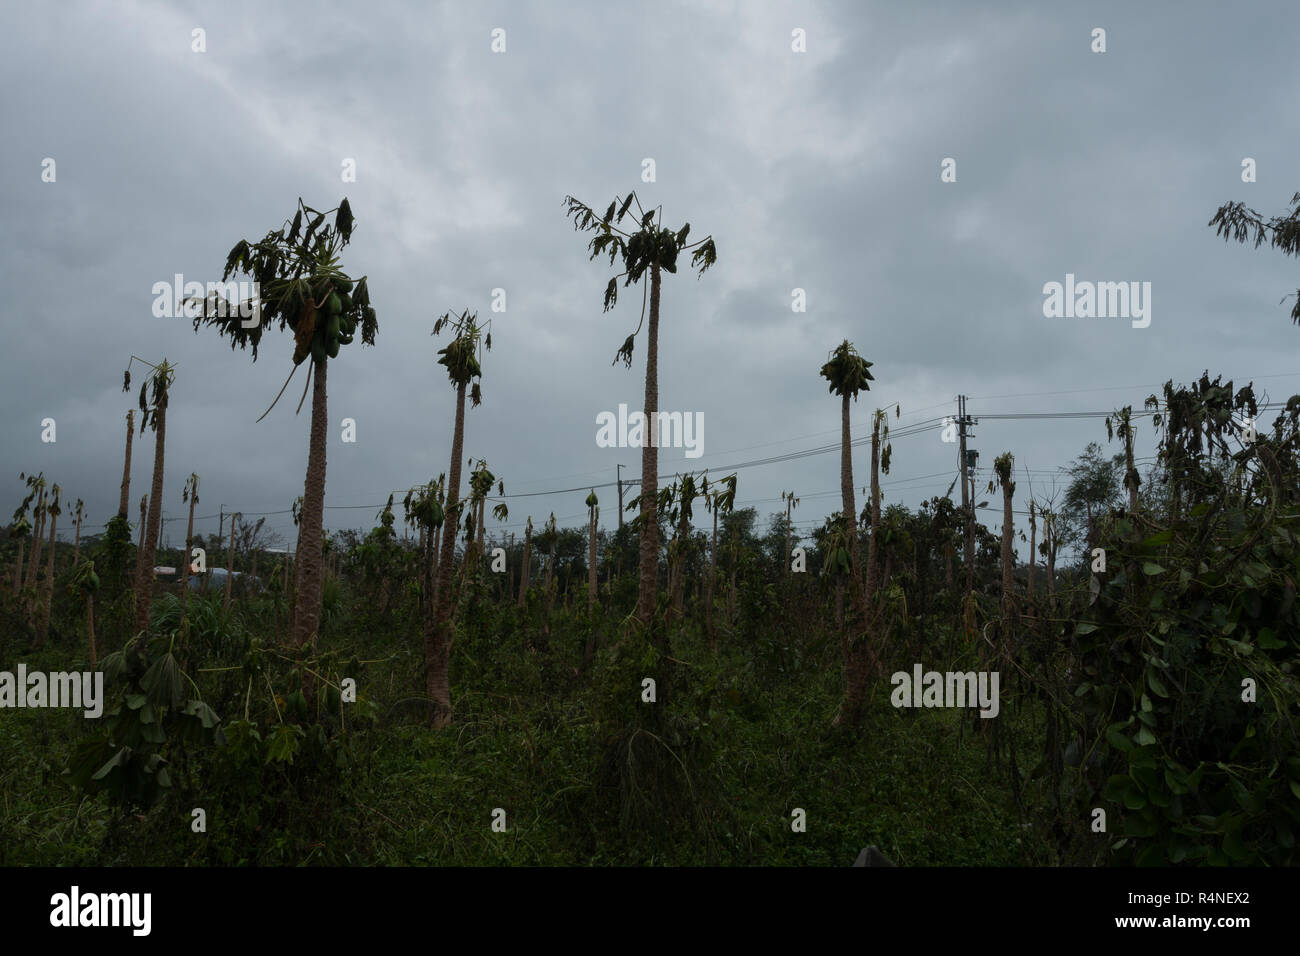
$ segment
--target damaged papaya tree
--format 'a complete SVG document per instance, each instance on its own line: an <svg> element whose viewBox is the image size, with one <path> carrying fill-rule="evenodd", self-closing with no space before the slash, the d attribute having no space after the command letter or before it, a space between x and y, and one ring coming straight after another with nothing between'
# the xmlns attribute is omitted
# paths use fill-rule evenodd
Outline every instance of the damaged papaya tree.
<svg viewBox="0 0 1300 956"><path fill-rule="evenodd" d="M294 623L289 640L294 647L315 646L321 614L323 578L323 505L326 473L327 397L326 387L328 363L360 333L362 343L373 346L378 326L365 275L355 280L343 271L339 255L351 240L355 221L346 197L335 210L319 211L300 202L293 218L255 243L242 239L230 250L223 274L223 284L239 273L254 279L252 299L233 304L219 293L207 295L194 319L195 332L205 325L230 338L232 347L251 347L256 362L261 336L275 325L293 334L293 370L263 417L275 406L299 365L311 357L299 411L314 377L310 442L303 500Z"/></svg>

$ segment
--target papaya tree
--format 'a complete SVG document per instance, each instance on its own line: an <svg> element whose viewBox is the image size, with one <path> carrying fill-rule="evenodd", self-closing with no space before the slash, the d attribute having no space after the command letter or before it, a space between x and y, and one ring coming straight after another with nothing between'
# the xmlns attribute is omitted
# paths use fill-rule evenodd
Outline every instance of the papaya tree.
<svg viewBox="0 0 1300 956"><path fill-rule="evenodd" d="M533 528L531 516L527 518L523 555L521 563L521 578L517 605L521 608L525 607L526 597L529 585L531 558L531 549Z"/></svg>
<svg viewBox="0 0 1300 956"><path fill-rule="evenodd" d="M841 652L845 663L846 695L833 722L837 726L856 720L864 698L869 674L874 664L868 638L863 632L871 622L864 590L856 523L856 514L851 451L850 400L856 400L861 392L868 391L874 378L869 369L873 364L860 356L854 346L846 339L831 352L819 374L829 382L829 392L841 397L841 479L843 543L848 552L850 571L849 589L852 606L857 618L846 616L846 625L841 632Z"/></svg>
<svg viewBox="0 0 1300 956"><path fill-rule="evenodd" d="M485 460L479 459L476 466L472 458L469 463L473 469L469 481L469 514L464 522L467 536L466 558L462 567L462 576L472 570L482 558L485 552L485 521L486 503L494 482L498 485L498 494L504 495L504 482L498 480L488 468Z"/></svg>
<svg viewBox="0 0 1300 956"><path fill-rule="evenodd" d="M1132 406L1128 405L1106 418L1105 423L1109 440L1118 435L1124 443L1124 455L1125 469L1123 483L1129 495L1129 513L1134 514L1138 511L1139 501L1140 476L1135 464L1133 445L1134 429L1132 422Z"/></svg>
<svg viewBox="0 0 1300 956"><path fill-rule="evenodd" d="M127 413L127 425L123 476L120 488L119 514L126 520L128 516L132 448L134 429L134 409L129 409ZM125 377L124 391L129 391L129 374Z"/></svg>
<svg viewBox="0 0 1300 956"><path fill-rule="evenodd" d="M426 631L431 627L435 600L434 582L436 574L439 539L444 522L442 499L445 475L440 475L438 480L410 490L403 502L407 523L416 525L420 530L422 543L418 564L421 600L422 626Z"/></svg>
<svg viewBox="0 0 1300 956"><path fill-rule="evenodd" d="M15 513L9 534L11 538L18 539L18 550L12 578L12 586L15 596L21 591L25 539L31 535L31 523L26 513L27 507L25 503Z"/></svg>
<svg viewBox="0 0 1300 956"><path fill-rule="evenodd" d="M135 575L133 581L133 589L138 590L142 577L141 568L144 549L144 538L147 525L148 503L148 494L141 496L140 505L139 539L137 545Z"/></svg>
<svg viewBox="0 0 1300 956"><path fill-rule="evenodd" d="M687 244L690 223L675 231L663 226L662 208L645 211L634 190L619 204L616 197L602 216L573 196L565 196L566 216L572 218L575 230L595 233L588 245L591 260L607 254L611 266L620 263L624 270L609 280L604 295L604 311L609 311L617 302L619 278L627 288L649 274L650 282L643 286L642 324L645 320L647 299L649 308L644 407L645 434L642 439L640 563L637 618L643 626L650 627L656 606L659 550L658 523L656 518L658 451L658 344L662 271L676 274L678 254L692 249L691 265L702 276L716 261L716 249L712 236ZM621 359L630 369L635 338L641 329L640 323L616 353L613 365ZM619 227L635 202L640 226Z"/></svg>
<svg viewBox="0 0 1300 956"><path fill-rule="evenodd" d="M188 580L192 559L194 510L199 501L198 494L198 488L199 480L197 474L192 473L184 486L182 496L183 502L188 502L189 506L188 519L181 573L181 622L183 628L186 617L188 590Z"/></svg>
<svg viewBox="0 0 1300 956"><path fill-rule="evenodd" d="M228 613L230 608L233 584L236 522L240 515L239 513L232 513L230 522L229 545L227 549L227 569L223 599L223 611Z"/></svg>
<svg viewBox="0 0 1300 956"><path fill-rule="evenodd" d="M291 642L296 648L315 644L321 616L323 579L323 522L328 424L327 379L328 362L359 333L363 344L373 346L378 326L365 275L355 281L343 271L340 256L353 237L354 217L346 197L336 209L322 211L306 206L300 197L294 217L253 244L242 239L230 250L223 273L223 283L240 274L253 278L256 296L235 305L219 293L206 297L194 318L195 332L205 325L230 338L232 349L251 346L254 363L262 335L276 325L293 333L293 369L281 390L282 395L298 366L311 357L299 410L312 386L310 438L299 537Z"/></svg>
<svg viewBox="0 0 1300 956"><path fill-rule="evenodd" d="M491 348L490 320L483 327L478 324L476 314L465 310L458 317L446 312L435 322L433 334L437 336L445 327L452 331L452 340L439 353L438 364L443 365L456 392L451 458L443 510L447 529L442 538L434 593L435 609L426 626L424 635L427 691L431 704L431 725L436 729L446 728L452 721L449 678L450 655L454 636L452 621L452 568L455 556L456 530L460 523L462 508L460 497L461 463L463 457L465 404L467 390L473 408L481 403L481 359L483 350Z"/></svg>
<svg viewBox="0 0 1300 956"><path fill-rule="evenodd" d="M74 537L74 545L73 566L74 568L79 564L80 548L80 530L84 514L84 502L78 498L74 507L75 528Z"/></svg>
<svg viewBox="0 0 1300 956"><path fill-rule="evenodd" d="M165 359L157 366L132 354L124 378L124 390L130 390L130 364L138 361L152 369L141 386L138 403L142 414L140 423L141 435L146 427L152 427L155 435L154 467L146 527L142 537L137 566L136 599L136 632L145 633L149 631L157 544L160 530L165 451L166 417L169 391L174 381L175 369Z"/></svg>
<svg viewBox="0 0 1300 956"><path fill-rule="evenodd" d="M792 562L791 551L791 544L792 532L791 515L793 508L798 507L799 501L792 490L788 492L782 491L781 500L786 504L785 527L785 545L783 559L783 576L788 579L790 575Z"/></svg>
<svg viewBox="0 0 1300 956"><path fill-rule="evenodd" d="M881 443L888 438L888 419L885 410L877 409L873 414L873 423L871 441L869 523L871 532L868 543L865 595L868 606L873 608L881 590L881 562L882 524L880 502L880 472L889 473L893 445L885 444L882 450ZM901 408L896 405L896 418L901 415Z"/></svg>
<svg viewBox="0 0 1300 956"><path fill-rule="evenodd" d="M1012 478L1014 467L1014 456L1009 452L1005 452L995 459L993 469L995 478L989 482L987 490L991 493L997 488L1001 488L1003 495L1003 525L1001 539L1002 593L1003 612L1009 619L1015 611L1014 564L1013 544L1014 539L1013 498L1016 485Z"/></svg>
<svg viewBox="0 0 1300 956"><path fill-rule="evenodd" d="M94 561L88 561L76 566L71 584L84 595L86 606L86 614L89 660L93 669L97 661L94 616L94 595L100 587L100 580L95 570Z"/></svg>
<svg viewBox="0 0 1300 956"><path fill-rule="evenodd" d="M34 595L42 550L43 538L46 519L47 483L42 471L36 475L21 475L26 481L29 491L27 500L34 498L33 513L35 524L33 532L33 548L26 573L25 587L30 590L30 595L24 600L29 600ZM32 610L29 605L28 614Z"/></svg>
<svg viewBox="0 0 1300 956"><path fill-rule="evenodd" d="M688 473L675 482L675 507L672 513L676 527L669 551L669 569L670 613L673 618L681 617L683 610L683 581L687 557L691 550L690 526L693 516L693 502L700 494L693 475Z"/></svg>
<svg viewBox="0 0 1300 956"><path fill-rule="evenodd" d="M713 513L713 526L708 573L705 592L705 618L706 634L712 651L716 652L717 646L713 623L713 613L714 593L717 564L718 534L718 520L720 514L729 514L734 510L737 476L734 474L710 483L707 477L703 480L702 487L706 509Z"/></svg>
<svg viewBox="0 0 1300 956"><path fill-rule="evenodd" d="M49 626L53 600L55 565L55 536L57 524L57 518L61 513L60 499L61 489L58 484L53 484L51 498L46 508L50 518L49 543L44 596L40 604L40 612L37 634L36 647L42 647L48 636Z"/></svg>
<svg viewBox="0 0 1300 956"><path fill-rule="evenodd" d="M588 602L589 612L594 612L597 598L596 541L598 514L598 499L592 488L585 502L589 513L589 548L588 571Z"/></svg>

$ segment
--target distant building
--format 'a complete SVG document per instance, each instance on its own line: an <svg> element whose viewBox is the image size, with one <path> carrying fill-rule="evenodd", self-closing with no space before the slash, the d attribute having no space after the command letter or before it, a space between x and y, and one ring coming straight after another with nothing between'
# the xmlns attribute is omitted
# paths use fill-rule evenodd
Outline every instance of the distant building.
<svg viewBox="0 0 1300 956"><path fill-rule="evenodd" d="M196 591L202 589L205 578L209 583L211 589L225 588L227 573L226 569L220 568L210 568L206 575L191 575L188 579L189 590ZM234 583L238 588L248 584L241 579L248 578L252 581L253 587L260 590L262 586L261 578L252 578L243 572L235 571L233 575Z"/></svg>

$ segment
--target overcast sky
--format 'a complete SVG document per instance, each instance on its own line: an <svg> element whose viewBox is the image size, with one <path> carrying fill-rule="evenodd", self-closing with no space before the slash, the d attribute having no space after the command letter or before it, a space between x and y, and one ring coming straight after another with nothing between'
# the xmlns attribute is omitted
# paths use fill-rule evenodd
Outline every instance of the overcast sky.
<svg viewBox="0 0 1300 956"><path fill-rule="evenodd" d="M718 264L698 280L686 269L664 279L659 361L661 409L704 414L703 457L661 449L660 472L709 469L836 443L841 409L817 371L844 337L874 364L875 385L853 408L854 436L867 435L873 407L901 405L894 429L956 413L955 395L970 395L969 414L1110 410L1209 369L1282 400L1300 389L1296 331L1280 298L1297 289L1296 263L1269 248L1227 245L1205 224L1228 199L1277 215L1299 187L1293 3L1036 4L898 3L222 3L5 4L0 10L0 197L7 342L0 359L0 506L6 519L23 492L18 472L40 470L88 507L87 530L98 532L117 506L127 408L121 375L131 354L178 365L167 419L165 510L173 545L184 535L182 481L201 475L199 514L283 512L303 490L311 403L295 417L301 374L268 418L255 424L291 370L291 337L270 332L256 362L209 331L151 313L156 281L215 281L234 242L257 239L292 215L298 198L323 209L348 196L358 223L343 268L367 276L380 327L375 348L347 347L330 369L326 527L370 527L386 496L448 470L454 398L430 335L437 314L469 308L494 322L479 408L467 410L465 455L486 458L510 494L576 487L640 474L640 450L597 447L596 415L642 404L645 332L630 369L610 362L640 316L638 288L602 315L608 262L590 262L561 205L570 193L599 208L634 188L673 226L716 238ZM986 420L975 429L982 487L998 452L1016 454L1019 509L1091 440L1106 441L1101 420ZM838 451L740 470L737 505L775 513L784 489L802 496L794 518L805 531L838 507ZM1136 329L1127 318L1045 318L1043 285L1076 280L1151 283L1150 326ZM884 501L914 505L948 489L958 455L934 428L896 439ZM562 525L584 520L583 491L511 500L507 532L554 512ZM135 440L131 518L152 474L152 434ZM599 489L603 527L615 523L614 489ZM1150 420L1141 420L1137 454L1153 454ZM855 483L867 484L868 453L857 450ZM356 444L341 442L342 418L356 419ZM57 441L42 443L42 419L55 418ZM1242 159L1255 159L1257 182L1242 182ZM492 289L506 290L506 312L492 313ZM956 160L956 182L940 181L945 158ZM793 289L805 290L806 312L792 311ZM291 539L286 512L267 523ZM1092 52L1096 27L1105 29L1105 53ZM342 182L344 161L355 160L356 182ZM654 159L655 182L641 181L645 159Z"/></svg>

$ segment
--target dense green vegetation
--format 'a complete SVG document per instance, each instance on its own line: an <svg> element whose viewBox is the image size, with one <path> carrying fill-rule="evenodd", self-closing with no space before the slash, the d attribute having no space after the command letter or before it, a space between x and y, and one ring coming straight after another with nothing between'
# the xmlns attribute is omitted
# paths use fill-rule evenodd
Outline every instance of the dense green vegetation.
<svg viewBox="0 0 1300 956"><path fill-rule="evenodd" d="M327 362L336 355L332 331L314 341L319 305L333 325L343 308L371 345L378 326L364 283L343 276L336 255L347 244L353 223L346 199L331 226L302 202L291 224L232 250L225 276L243 268L275 289L274 307L250 331L209 302L197 322L253 347L275 320L316 377L308 467L293 566L258 544L257 528L231 520L230 541L187 542L187 549L157 550L166 410L184 416L184 394L169 365L153 369L140 394L141 426L156 429L152 490L140 512L146 526L137 543L127 515L132 416L120 510L101 535L82 536L80 501L73 545L57 541L62 489L25 474L28 492L0 543L0 661L29 671L103 670L108 697L103 718L68 709L6 709L0 722L0 864L641 864L848 865L863 845L876 844L901 865L1294 864L1300 826L1300 398L1269 406L1207 373L1189 387L1168 383L1143 412L1122 408L1105 424L1119 454L1090 443L1071 470L1061 505L1017 487L1014 454L997 455L988 491L1002 493L1001 535L945 494L914 509L881 501L880 474L889 474L889 409L872 412L867 498L858 514L853 481L849 409L885 371L845 340L820 371L839 401L843 507L802 540L789 524L794 492L763 531L754 508L736 508L737 476L681 475L666 487L646 485L618 531L599 531L599 497L576 494L588 509L588 523L559 529L552 515L521 542L497 540L486 530L506 515L503 480L471 457L466 489L460 463L479 442L465 412L481 402L484 353L492 334L470 311L447 313L433 327L451 332L437 358L455 391L450 473L409 491L400 525L392 498L369 531L322 532ZM603 216L570 199L576 226L596 233L591 253L624 262L630 283L650 269L647 408L653 408L660 269L689 247L678 234L654 226L634 193ZM896 707L891 675L924 671L998 672L997 716L982 718L974 707ZM156 561L183 566L193 543L207 548L205 566L245 572L234 593L145 581ZM1160 438L1156 464L1140 475L1132 451L1139 420ZM1012 502L1029 498L1029 564L1018 564ZM640 228L624 234L616 227L635 201ZM710 266L712 239L700 240L694 258ZM1272 426L1254 423L1267 408L1281 409ZM180 500L197 498L196 475Z"/></svg>

